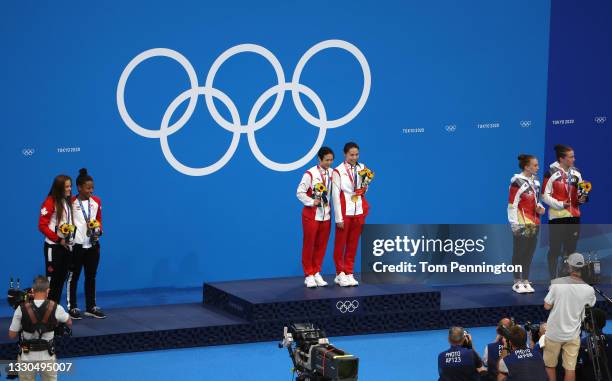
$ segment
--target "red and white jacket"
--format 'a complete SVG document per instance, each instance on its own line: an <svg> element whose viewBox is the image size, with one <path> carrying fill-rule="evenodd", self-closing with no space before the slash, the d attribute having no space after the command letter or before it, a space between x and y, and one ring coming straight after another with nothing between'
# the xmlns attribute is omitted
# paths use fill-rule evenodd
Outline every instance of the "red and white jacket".
<svg viewBox="0 0 612 381"><path fill-rule="evenodd" d="M509 191L508 212L508 218L510 225L518 227L523 226L526 224L540 224L540 217L535 210L538 206L543 207L538 198L540 191L540 182L535 178L529 178L522 174L516 174L512 177Z"/></svg>
<svg viewBox="0 0 612 381"><path fill-rule="evenodd" d="M580 217L580 212L578 198L578 183L582 181L582 177L577 168L571 167L567 172L562 168L558 162L553 162L544 177L544 181L542 193L542 199L546 204L550 206L549 211L549 220L560 218L573 217ZM563 205L564 201L570 202L570 206L565 209Z"/></svg>
<svg viewBox="0 0 612 381"><path fill-rule="evenodd" d="M57 217L56 205L52 196L48 196L43 203L41 207L38 226L40 231L45 235L45 243L52 244L58 243L58 241L65 237L58 231L60 226L65 223L73 223L70 209L67 202L63 199L62 204L64 209L61 220L58 224Z"/></svg>
<svg viewBox="0 0 612 381"><path fill-rule="evenodd" d="M351 200L352 196L356 195L355 190L361 188L362 180L360 176L355 174L367 167L362 163L357 163L355 167L351 167L347 162L343 162L334 169L333 174L333 188L332 192L333 196L335 223L344 222L344 216L367 216L369 207L364 195L359 196L356 201Z"/></svg>
<svg viewBox="0 0 612 381"><path fill-rule="evenodd" d="M305 172L297 189L297 197L304 205L302 213L303 216L319 221L326 221L331 219L331 199L330 197L332 185L332 170L330 169L325 170L317 165L316 165ZM318 183L323 183L327 189L327 203L321 202L320 206L314 208L314 200L312 196L314 193L314 186Z"/></svg>
<svg viewBox="0 0 612 381"><path fill-rule="evenodd" d="M86 221L81 207L81 203L85 209L85 214L91 219L97 220L100 226L99 230L102 232L102 207L100 198L92 195L88 201L81 201L80 204L77 197L73 195L72 199L73 221L76 228L74 243L83 245L84 248L88 248L92 246L89 238L87 235L87 225L88 221Z"/></svg>

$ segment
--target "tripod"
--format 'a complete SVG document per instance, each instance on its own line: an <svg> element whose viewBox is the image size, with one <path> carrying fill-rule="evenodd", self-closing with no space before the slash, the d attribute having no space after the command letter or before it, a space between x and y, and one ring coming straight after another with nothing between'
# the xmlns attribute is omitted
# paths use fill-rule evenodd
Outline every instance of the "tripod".
<svg viewBox="0 0 612 381"><path fill-rule="evenodd" d="M585 322L587 326L587 332L589 333L587 337L587 350L593 369L595 381L603 381L612 380L612 375L608 366L608 361L604 344L605 340L599 327L595 324L595 320L590 306L587 305L585 310L586 314ZM612 303L612 300L599 289L594 286L592 286L594 290L604 298L608 303Z"/></svg>

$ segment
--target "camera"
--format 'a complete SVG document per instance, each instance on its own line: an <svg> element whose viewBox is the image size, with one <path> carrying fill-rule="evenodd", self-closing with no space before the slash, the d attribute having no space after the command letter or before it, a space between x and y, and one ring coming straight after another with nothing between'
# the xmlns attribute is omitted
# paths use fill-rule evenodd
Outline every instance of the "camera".
<svg viewBox="0 0 612 381"><path fill-rule="evenodd" d="M32 293L32 289L30 288L24 289L20 289L20 281L18 278L15 283L11 277L10 281L9 288L7 292L7 302L13 309L17 309L17 308L22 302L29 301L33 300Z"/></svg>
<svg viewBox="0 0 612 381"><path fill-rule="evenodd" d="M528 321L524 324L524 328L527 333L530 334L531 338L532 338L533 342L537 343L540 339L540 331L541 325L539 324L535 324L529 321Z"/></svg>
<svg viewBox="0 0 612 381"><path fill-rule="evenodd" d="M279 348L287 348L299 381L356 381L358 376L358 358L330 344L323 330L317 328L311 323L294 323L284 329L283 341L279 343Z"/></svg>
<svg viewBox="0 0 612 381"><path fill-rule="evenodd" d="M601 262L598 258L596 253L589 252L584 254L585 261L585 265L580 269L581 277L584 282L588 284L598 284L601 280ZM567 263L567 257L564 257L563 266L560 272L559 276L566 276L570 275L569 266Z"/></svg>

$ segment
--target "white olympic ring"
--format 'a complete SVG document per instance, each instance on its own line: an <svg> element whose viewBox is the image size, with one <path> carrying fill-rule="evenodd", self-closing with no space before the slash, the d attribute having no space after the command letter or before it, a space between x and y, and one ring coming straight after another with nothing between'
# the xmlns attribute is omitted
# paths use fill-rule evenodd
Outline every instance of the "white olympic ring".
<svg viewBox="0 0 612 381"><path fill-rule="evenodd" d="M357 310L359 306L359 302L356 300L350 301L346 300L348 301L338 301L336 304L336 308L342 313L351 313Z"/></svg>
<svg viewBox="0 0 612 381"><path fill-rule="evenodd" d="M529 120L524 120L520 121L520 126L524 128L532 127L531 126L532 122Z"/></svg>
<svg viewBox="0 0 612 381"><path fill-rule="evenodd" d="M25 156L31 156L35 153L35 149L33 148L26 148L22 149L22 154Z"/></svg>
<svg viewBox="0 0 612 381"><path fill-rule="evenodd" d="M445 128L447 132L455 132L457 130L457 126L454 124L449 124L451 125L446 125Z"/></svg>
<svg viewBox="0 0 612 381"><path fill-rule="evenodd" d="M286 82L282 66L273 53L261 46L253 44L243 44L232 47L221 54L213 63L206 77L205 86L199 86L196 73L190 62L181 54L171 49L157 48L144 51L133 58L123 70L118 83L116 97L119 113L126 126L140 136L159 139L164 157L173 168L186 175L195 176L209 175L219 170L231 159L237 148L242 134L247 134L248 143L254 155L261 164L270 169L278 171L290 171L302 167L312 159L323 144L327 130L345 125L351 121L361 112L368 98L371 86L371 74L368 62L362 52L351 43L341 40L325 40L311 47L299 60L294 71L291 82ZM127 110L125 102L125 87L130 74L140 63L150 58L160 56L176 60L185 70L189 78L191 88L178 95L170 104L164 113L159 130L153 130L144 128L134 121ZM307 63L316 53L329 48L337 48L345 50L353 55L361 66L363 77L363 88L359 99L354 107L346 115L334 120L328 120L326 110L320 98L313 90L299 82L302 71ZM233 134L232 140L227 151L217 162L203 168L195 168L184 165L172 154L167 138L182 128L191 118L200 95L204 95L207 108L214 121L220 126ZM233 101L219 89L214 88L214 79L221 65L234 55L247 52L256 53L265 58L272 66L276 74L278 83L262 93L251 108L246 125L241 123L238 111ZM254 132L268 125L279 111L286 91L291 91L292 99L300 116L310 124L320 129L314 145L303 157L290 163L279 163L271 160L262 153L257 144ZM309 113L303 105L300 94L306 95L316 107L318 118ZM173 125L169 124L176 109L188 98L189 102L182 116ZM232 121L227 121L217 110L213 98L219 100L229 110ZM257 120L259 112L263 106L272 96L277 96L269 112Z"/></svg>

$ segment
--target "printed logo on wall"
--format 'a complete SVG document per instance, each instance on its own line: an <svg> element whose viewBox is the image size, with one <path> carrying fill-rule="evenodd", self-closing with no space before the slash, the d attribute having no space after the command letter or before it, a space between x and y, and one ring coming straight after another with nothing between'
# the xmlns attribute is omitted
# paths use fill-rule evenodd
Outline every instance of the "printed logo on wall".
<svg viewBox="0 0 612 381"><path fill-rule="evenodd" d="M558 119L556 120L552 120L552 125L559 126L567 125L571 125L575 123L575 120L573 119Z"/></svg>
<svg viewBox="0 0 612 381"><path fill-rule="evenodd" d="M457 126L454 124L450 124L445 126L445 130L450 133L455 132L457 130Z"/></svg>
<svg viewBox="0 0 612 381"><path fill-rule="evenodd" d="M359 302L356 300L349 300L345 301L339 301L336 303L336 307L340 313L344 314L345 313L352 313L356 311L359 307Z"/></svg>
<svg viewBox="0 0 612 381"><path fill-rule="evenodd" d="M81 148L79 147L58 147L57 150L58 153L77 153L81 151Z"/></svg>
<svg viewBox="0 0 612 381"><path fill-rule="evenodd" d="M480 129L491 129L500 128L501 126L502 125L498 122L488 122L486 123L477 123L477 128Z"/></svg>
<svg viewBox="0 0 612 381"><path fill-rule="evenodd" d="M594 122L597 124L603 124L607 121L607 117L605 116L598 116L594 117Z"/></svg>
<svg viewBox="0 0 612 381"><path fill-rule="evenodd" d="M531 120L521 120L520 122L520 126L523 128L527 128L531 127L532 123Z"/></svg>
<svg viewBox="0 0 612 381"><path fill-rule="evenodd" d="M22 154L27 157L30 157L34 155L35 153L35 149L33 148L23 148L22 150Z"/></svg>
<svg viewBox="0 0 612 381"><path fill-rule="evenodd" d="M165 48L157 48L144 51L131 60L122 72L117 87L116 100L120 115L127 127L140 136L159 139L164 157L174 169L186 175L195 176L203 176L211 174L219 170L231 159L237 148L242 134L247 134L248 142L252 152L258 161L268 168L277 171L292 171L305 165L314 158L318 150L322 147L327 130L343 126L355 118L362 110L368 98L371 85L371 74L368 62L362 52L351 43L341 40L325 40L308 49L297 63L290 82L286 82L282 67L275 55L262 46L253 44L243 44L232 47L221 54L213 63L207 75L204 86L199 86L195 70L189 61L179 52ZM160 56L171 58L181 64L189 77L191 88L178 95L170 104L163 115L159 131L144 128L134 121L126 109L124 96L126 83L131 73L140 63L150 58ZM333 120L327 120L326 110L319 96L310 88L300 83L300 76L306 64L317 53L328 48L337 48L345 50L353 55L360 64L363 74L363 88L359 99L354 107L343 117ZM182 128L190 119L200 95L204 95L207 108L217 124L234 135L227 151L218 161L205 167L197 168L186 166L173 155L168 142L168 137ZM267 59L275 71L278 83L261 94L252 107L246 124L242 123L237 109L233 101L224 93L213 85L216 73L224 62L232 56L246 52L256 53ZM279 163L271 160L262 153L257 144L254 132L264 127L277 115L282 104L286 91L291 91L292 100L300 116L310 124L319 128L318 136L312 148L300 159L290 163ZM300 99L300 94L307 96L317 108L318 118L308 112ZM184 114L171 126L170 121L176 109L186 100L190 100ZM221 101L230 112L232 121L226 120L218 111L212 98ZM264 116L258 119L259 111L269 98L276 96L273 106Z"/></svg>

